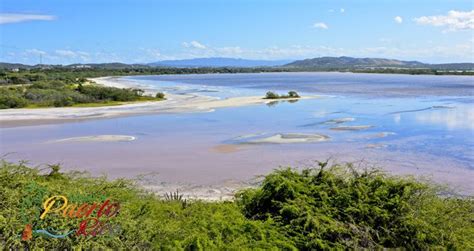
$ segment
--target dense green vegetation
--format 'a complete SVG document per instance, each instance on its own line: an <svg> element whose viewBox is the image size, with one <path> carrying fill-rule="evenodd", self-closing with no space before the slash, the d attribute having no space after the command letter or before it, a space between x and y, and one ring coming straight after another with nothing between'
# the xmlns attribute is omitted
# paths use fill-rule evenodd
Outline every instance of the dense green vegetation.
<svg viewBox="0 0 474 251"><path fill-rule="evenodd" d="M279 99L296 98L300 98L299 94L295 91L289 91L287 95L281 95L271 91L268 91L265 96L264 99Z"/></svg>
<svg viewBox="0 0 474 251"><path fill-rule="evenodd" d="M120 102L151 100L160 100L164 98L163 93L155 97L145 96L143 91L139 89L123 89L111 87L107 87L91 84L86 79L74 74L62 74L35 72L25 71L27 72L6 72L0 73L0 109L30 107L58 107L89 104L101 104L105 105L116 104Z"/></svg>
<svg viewBox="0 0 474 251"><path fill-rule="evenodd" d="M216 202L186 201L176 193L158 197L139 188L132 180L122 180L108 181L104 178L93 178L84 173L61 173L58 166L51 166L47 169L33 169L21 164L2 162L0 171L0 246L7 249L70 249L74 248L97 249L105 248L134 250L214 250L218 249L235 250L261 249L310 250L340 248L362 248L403 247L409 249L423 249L444 248L466 250L474 248L474 226L473 218L474 202L468 198L459 198L439 195L440 191L432 186L409 179L390 177L373 171L356 171L350 166L335 166L328 169L323 162L320 167L298 171L291 169L280 169L268 175L258 187L241 191L234 202ZM70 235L63 239L51 238L34 232L30 240L22 241L22 232L26 224L32 224L32 229L49 229L58 233L64 233L78 226L79 219L65 218L58 214L51 214L43 220L39 220L44 200L53 195L65 195L72 204L100 202L108 198L121 204L120 213L109 222L118 226L118 231L95 236Z"/></svg>
<svg viewBox="0 0 474 251"><path fill-rule="evenodd" d="M474 200L444 197L437 196L440 191L432 186L406 178L388 177L376 171L357 171L351 166L337 166L324 170L326 163L322 163L320 169L309 169L299 172L289 169L279 170L267 176L260 188L249 190L239 194L244 213L248 219L273 220L292 242L300 249L308 250L334 248L361 247L373 249L385 247L403 247L413 250L428 249L439 247L464 249L468 247L474 249L474 224L473 220Z"/></svg>

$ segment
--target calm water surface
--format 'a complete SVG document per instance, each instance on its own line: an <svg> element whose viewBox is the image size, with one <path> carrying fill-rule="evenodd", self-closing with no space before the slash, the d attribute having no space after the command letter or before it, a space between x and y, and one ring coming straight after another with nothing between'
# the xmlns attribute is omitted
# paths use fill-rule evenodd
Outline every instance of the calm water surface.
<svg viewBox="0 0 474 251"><path fill-rule="evenodd" d="M428 176L437 181L449 183L454 188L467 193L474 193L474 186L470 181L474 179L474 78L453 76L422 76L334 73L270 73L266 74L224 74L149 76L127 77L121 80L137 82L142 85L170 93L192 93L223 98L238 96L263 96L267 90L282 92L295 90L304 95L322 95L319 99L301 100L295 103L277 102L273 104L221 109L207 113L152 115L96 120L62 124L21 127L1 129L1 154L12 160L26 159L36 164L61 162L71 169L88 170L95 174L106 173L111 177L132 176L156 171L161 180L175 182L216 183L228 180L245 180L267 172L281 165L309 166L317 160L331 158L337 161L363 161L364 165L380 166L394 173ZM260 140L280 134L284 135L293 133L326 135L330 140L323 142L283 144L256 143ZM135 136L137 140L130 142L76 142L50 143L58 139L102 134L119 134ZM334 130L334 128L354 129L354 126L366 126L364 130Z"/></svg>

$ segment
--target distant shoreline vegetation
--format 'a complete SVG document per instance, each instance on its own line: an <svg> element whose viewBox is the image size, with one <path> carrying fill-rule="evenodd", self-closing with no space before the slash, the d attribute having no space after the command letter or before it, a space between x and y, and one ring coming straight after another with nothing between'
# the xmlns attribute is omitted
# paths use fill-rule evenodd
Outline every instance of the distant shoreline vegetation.
<svg viewBox="0 0 474 251"><path fill-rule="evenodd" d="M270 72L343 72L366 73L411 74L416 75L420 74L433 75L474 75L474 63L451 63L433 64L416 61L406 61L394 59L382 58L358 58L343 56L339 57L326 57L310 58L302 60L291 61L264 61L228 58L199 58L167 61L163 61L147 64L126 64L122 63L82 64L60 65L29 65L0 62L0 70L3 69L7 71L13 70L17 71L32 70L71 71L77 72L81 70L90 74L96 74L104 76L101 71L106 70L110 70L114 71L113 75L146 75L179 74L224 73L247 73ZM91 75L86 77L95 77Z"/></svg>
<svg viewBox="0 0 474 251"><path fill-rule="evenodd" d="M145 75L203 74L218 73L260 73L283 72L339 72L362 73L391 74L424 75L466 75L470 76L474 75L474 69L426 68L411 68L389 67L338 67L332 66L318 67L310 66L284 67L280 66L270 67L190 67L186 68L178 67L164 67L141 65L115 64L81 65L81 67L75 66L39 65L23 67L25 65L10 64L0 63L0 73L5 72L30 72L57 73L63 72L72 73L81 77L88 78L110 76Z"/></svg>

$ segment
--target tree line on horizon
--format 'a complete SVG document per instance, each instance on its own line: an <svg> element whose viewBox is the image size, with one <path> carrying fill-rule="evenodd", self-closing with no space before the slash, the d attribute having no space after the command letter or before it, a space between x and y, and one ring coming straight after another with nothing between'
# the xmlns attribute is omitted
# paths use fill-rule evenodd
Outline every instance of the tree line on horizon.
<svg viewBox="0 0 474 251"><path fill-rule="evenodd" d="M0 63L0 69L11 70L52 69L95 70L99 69L118 70L123 70L145 74L178 74L221 73L243 73L266 72L277 72L282 71L289 72L312 71L332 71L355 72L380 73L423 74L433 74L440 75L445 74L458 75L462 74L467 75L472 75L474 71L474 63L450 63L434 64L424 63L417 61L405 61L393 59L379 58L358 58L342 56L340 57L326 57L312 58L277 64L277 62L270 66L255 66L255 60L238 59L230 58L202 58L166 61L145 64L105 63L76 64L66 65L29 65L9 63ZM241 61L248 61L252 63L247 66L242 66ZM232 65L234 61L239 62L239 64ZM208 61L214 62L210 66Z"/></svg>

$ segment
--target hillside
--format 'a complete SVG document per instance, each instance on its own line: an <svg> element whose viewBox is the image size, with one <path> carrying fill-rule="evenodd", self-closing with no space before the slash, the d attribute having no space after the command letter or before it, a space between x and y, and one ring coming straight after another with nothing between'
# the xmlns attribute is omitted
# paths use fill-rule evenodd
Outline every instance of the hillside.
<svg viewBox="0 0 474 251"><path fill-rule="evenodd" d="M291 63L284 65L290 67L304 67L308 68L312 67L321 68L349 68L372 67L422 67L426 64L416 61L403 61L394 59L376 58L364 58L342 57L318 57L320 58L315 58L295 61Z"/></svg>
<svg viewBox="0 0 474 251"><path fill-rule="evenodd" d="M435 69L458 70L470 70L474 69L474 63L459 63L437 64L429 64L416 61L404 61L395 59L377 58L355 58L342 56L344 57L323 57L308 59L294 61L294 62L284 65L284 67L294 68L317 69L339 69L382 68L418 68Z"/></svg>
<svg viewBox="0 0 474 251"><path fill-rule="evenodd" d="M280 66L292 62L289 60L255 60L236 58L212 57L214 58L200 58L177 60L168 60L151 63L148 65L157 66L180 67L260 67L265 66L269 67L274 66Z"/></svg>

